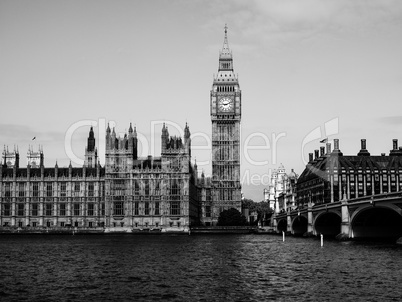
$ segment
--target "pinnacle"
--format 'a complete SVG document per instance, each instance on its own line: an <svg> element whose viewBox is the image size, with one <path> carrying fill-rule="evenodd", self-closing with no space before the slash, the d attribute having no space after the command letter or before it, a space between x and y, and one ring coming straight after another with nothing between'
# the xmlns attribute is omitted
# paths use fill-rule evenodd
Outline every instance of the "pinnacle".
<svg viewBox="0 0 402 302"><path fill-rule="evenodd" d="M227 34L227 30L228 28L226 24L225 25L225 31L223 47L221 52L220 53L220 58L231 58L232 56L231 52L229 48Z"/></svg>

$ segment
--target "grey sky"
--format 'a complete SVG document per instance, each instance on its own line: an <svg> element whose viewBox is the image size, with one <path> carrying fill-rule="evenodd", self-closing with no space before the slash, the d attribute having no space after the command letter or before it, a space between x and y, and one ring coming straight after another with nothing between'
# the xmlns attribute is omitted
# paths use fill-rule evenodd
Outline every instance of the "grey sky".
<svg viewBox="0 0 402 302"><path fill-rule="evenodd" d="M56 159L60 167L70 163L64 149L65 132L75 123L84 120L114 120L117 132L125 132L131 121L144 136L150 137L152 121L170 121L182 125L188 122L192 133L210 133L209 97L213 74L217 72L219 51L223 42L223 26L228 23L229 46L233 52L235 71L238 75L242 92L242 142L254 134L248 145L264 146L264 135L270 139L271 149L250 150L247 156L255 162L270 161L262 165L252 164L244 155L242 163L243 176L257 175L256 180L283 162L288 172L292 168L300 174L304 167L302 158L320 146L318 139L305 145L305 154L301 153L303 139L319 126L323 129L326 122L337 119L339 124L338 134L331 135L328 139L339 138L343 154L355 154L360 150L360 138L366 138L368 150L373 154L388 152L392 147L392 138L398 138L402 144L402 1L325 1L321 0L285 1L0 1L0 96L2 117L0 121L0 143L12 147L17 144L24 164L28 144L43 145L46 166L54 166ZM89 127L82 127L73 136L73 149L78 156L83 155ZM244 183L244 196L258 200L262 199L262 186ZM194 150L193 157L200 161L209 160L210 151ZM273 149L272 135L282 136ZM199 137L193 140L193 146L204 145ZM201 167L210 174L211 164ZM155 156L160 152L158 142Z"/></svg>

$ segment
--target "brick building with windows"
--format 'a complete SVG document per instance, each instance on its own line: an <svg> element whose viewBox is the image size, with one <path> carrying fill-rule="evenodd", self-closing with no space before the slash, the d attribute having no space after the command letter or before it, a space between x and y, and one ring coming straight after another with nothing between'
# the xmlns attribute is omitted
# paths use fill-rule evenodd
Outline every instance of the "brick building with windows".
<svg viewBox="0 0 402 302"><path fill-rule="evenodd" d="M331 144L327 143L326 148L322 147L314 152L309 154L309 161L305 169L298 179L297 184L297 202L298 206L307 205L310 200L313 204L330 203L340 201L344 195L349 199L380 194L400 191L402 188L402 148L398 146L398 142L395 138L393 141L393 148L388 155L384 154L374 156L369 153L366 147L366 139L361 139L361 150L355 155L343 155L339 148L339 139L334 139L334 149L331 151Z"/></svg>

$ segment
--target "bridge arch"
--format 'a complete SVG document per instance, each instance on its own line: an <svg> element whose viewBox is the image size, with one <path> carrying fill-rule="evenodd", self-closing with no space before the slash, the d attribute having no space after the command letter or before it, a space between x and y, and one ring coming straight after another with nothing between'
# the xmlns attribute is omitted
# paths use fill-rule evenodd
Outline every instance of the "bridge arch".
<svg viewBox="0 0 402 302"><path fill-rule="evenodd" d="M314 221L314 228L316 232L316 234L322 234L326 236L335 236L341 233L341 223L342 221L341 214L337 212L327 211L329 212L325 212L318 214Z"/></svg>
<svg viewBox="0 0 402 302"><path fill-rule="evenodd" d="M281 233L282 231L285 232L287 231L287 222L286 218L284 218L279 220L277 226L277 230Z"/></svg>
<svg viewBox="0 0 402 302"><path fill-rule="evenodd" d="M402 218L401 211L388 206L371 206L367 205L359 208L355 210L351 218L351 223L353 238L393 239L392 240L402 237Z"/></svg>
<svg viewBox="0 0 402 302"><path fill-rule="evenodd" d="M307 232L308 222L308 218L302 215L298 215L294 217L292 221L292 234L296 236L301 236Z"/></svg>

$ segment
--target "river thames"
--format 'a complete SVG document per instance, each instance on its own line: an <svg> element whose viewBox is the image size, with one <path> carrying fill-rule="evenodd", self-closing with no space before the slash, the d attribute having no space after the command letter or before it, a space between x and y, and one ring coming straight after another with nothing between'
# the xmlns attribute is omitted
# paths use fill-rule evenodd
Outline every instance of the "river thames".
<svg viewBox="0 0 402 302"><path fill-rule="evenodd" d="M111 234L107 235L6 235L0 237L0 301L7 301L292 301L395 301L399 301L402 296L402 246L380 243L325 241L322 248L319 240L289 237L283 242L281 236L263 235L204 235L188 236Z"/></svg>

